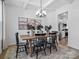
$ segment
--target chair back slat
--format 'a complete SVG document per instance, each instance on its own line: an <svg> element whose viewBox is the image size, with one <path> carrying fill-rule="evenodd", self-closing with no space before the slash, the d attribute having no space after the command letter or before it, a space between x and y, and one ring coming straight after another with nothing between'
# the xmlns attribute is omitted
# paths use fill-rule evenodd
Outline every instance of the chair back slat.
<svg viewBox="0 0 79 59"><path fill-rule="evenodd" d="M20 44L19 43L18 31L16 34L16 45Z"/></svg>

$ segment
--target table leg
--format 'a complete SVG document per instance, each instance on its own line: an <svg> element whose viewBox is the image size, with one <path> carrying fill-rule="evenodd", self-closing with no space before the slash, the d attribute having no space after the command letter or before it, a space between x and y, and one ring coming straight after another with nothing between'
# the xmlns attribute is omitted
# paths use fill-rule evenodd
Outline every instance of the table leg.
<svg viewBox="0 0 79 59"><path fill-rule="evenodd" d="M32 58L32 44L30 39L29 41L29 47L30 45L29 49L30 55Z"/></svg>

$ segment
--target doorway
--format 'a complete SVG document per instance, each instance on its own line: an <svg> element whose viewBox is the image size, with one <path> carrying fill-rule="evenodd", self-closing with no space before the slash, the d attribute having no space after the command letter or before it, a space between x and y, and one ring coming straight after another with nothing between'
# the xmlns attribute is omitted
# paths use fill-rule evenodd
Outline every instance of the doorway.
<svg viewBox="0 0 79 59"><path fill-rule="evenodd" d="M58 14L58 26L59 38L60 44L66 45L67 43L68 45L68 11Z"/></svg>

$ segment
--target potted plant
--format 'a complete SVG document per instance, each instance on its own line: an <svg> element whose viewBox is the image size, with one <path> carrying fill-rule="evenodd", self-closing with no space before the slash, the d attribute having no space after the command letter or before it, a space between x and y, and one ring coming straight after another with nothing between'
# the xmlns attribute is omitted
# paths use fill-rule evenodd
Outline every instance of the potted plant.
<svg viewBox="0 0 79 59"><path fill-rule="evenodd" d="M52 27L50 24L49 26L45 26L45 31L48 32L49 32Z"/></svg>
<svg viewBox="0 0 79 59"><path fill-rule="evenodd" d="M27 24L27 29L30 30L31 30L31 34L33 34L33 30L35 30L35 27L29 24ZM29 30L28 33L27 31L28 35L30 34Z"/></svg>
<svg viewBox="0 0 79 59"><path fill-rule="evenodd" d="M38 26L37 24L37 31L38 29L37 33L42 33L43 31L42 32L43 25L39 24Z"/></svg>
<svg viewBox="0 0 79 59"><path fill-rule="evenodd" d="M37 30L41 30L43 27L41 24L37 26Z"/></svg>

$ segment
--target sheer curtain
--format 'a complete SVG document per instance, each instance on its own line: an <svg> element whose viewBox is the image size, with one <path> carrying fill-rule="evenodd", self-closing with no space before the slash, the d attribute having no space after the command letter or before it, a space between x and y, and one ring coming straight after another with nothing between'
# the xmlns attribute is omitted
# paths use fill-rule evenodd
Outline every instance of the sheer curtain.
<svg viewBox="0 0 79 59"><path fill-rule="evenodd" d="M2 4L1 0L0 1L0 54L1 52L1 48L2 36Z"/></svg>

